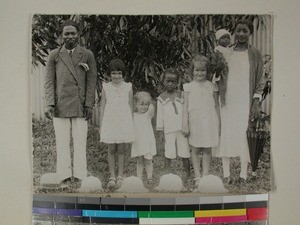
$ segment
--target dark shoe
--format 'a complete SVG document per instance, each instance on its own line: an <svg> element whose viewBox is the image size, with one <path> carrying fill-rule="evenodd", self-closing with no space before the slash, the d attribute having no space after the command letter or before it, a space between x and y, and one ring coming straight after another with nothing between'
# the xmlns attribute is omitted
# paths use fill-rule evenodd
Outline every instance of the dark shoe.
<svg viewBox="0 0 300 225"><path fill-rule="evenodd" d="M61 184L70 184L72 181L72 177L68 177L70 178L67 178L61 181Z"/></svg>
<svg viewBox="0 0 300 225"><path fill-rule="evenodd" d="M238 181L237 179L235 183L235 184L239 186L240 187L242 187L246 185L247 184L247 180L243 178L239 177Z"/></svg>
<svg viewBox="0 0 300 225"><path fill-rule="evenodd" d="M107 187L109 189L114 189L116 185L116 178L112 177L110 177L108 182Z"/></svg>
<svg viewBox="0 0 300 225"><path fill-rule="evenodd" d="M229 185L233 184L234 181L233 180L231 177L225 177L224 179L223 177L223 182L225 185Z"/></svg>
<svg viewBox="0 0 300 225"><path fill-rule="evenodd" d="M147 187L150 191L151 190L154 188L154 182L152 178L149 178L147 181Z"/></svg>

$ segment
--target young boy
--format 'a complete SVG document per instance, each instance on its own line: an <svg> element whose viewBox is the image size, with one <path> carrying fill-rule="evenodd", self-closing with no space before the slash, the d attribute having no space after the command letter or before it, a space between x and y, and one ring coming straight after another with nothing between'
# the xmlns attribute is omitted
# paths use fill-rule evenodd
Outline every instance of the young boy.
<svg viewBox="0 0 300 225"><path fill-rule="evenodd" d="M165 141L165 165L166 173L171 173L171 160L176 158L177 156L182 158L183 165L186 175L185 182L190 176L190 171L189 160L190 154L188 142L187 138L183 136L182 129L182 111L183 99L181 96L181 91L177 89L179 81L180 74L177 70L173 68L169 68L164 71L163 76L163 82L165 90L157 99L157 119L156 123L157 127L157 130L163 132Z"/></svg>

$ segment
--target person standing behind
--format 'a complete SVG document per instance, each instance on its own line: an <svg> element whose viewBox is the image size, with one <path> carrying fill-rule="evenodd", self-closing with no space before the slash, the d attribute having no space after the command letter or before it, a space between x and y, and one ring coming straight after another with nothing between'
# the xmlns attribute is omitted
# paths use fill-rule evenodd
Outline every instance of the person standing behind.
<svg viewBox="0 0 300 225"><path fill-rule="evenodd" d="M45 116L49 119L53 120L56 141L57 157L57 176L61 182L69 180L72 176L80 181L87 176L86 148L87 134L87 120L91 119L92 115L92 109L94 104L97 75L97 70L94 55L91 51L83 47L78 44L79 34L79 27L74 21L68 20L62 24L62 37L64 42L62 46L50 52L48 58L46 67L45 88L45 97L46 107ZM71 132L74 146L73 169L72 168L70 146L70 132Z"/></svg>
<svg viewBox="0 0 300 225"><path fill-rule="evenodd" d="M186 177L184 179L186 183L190 175L190 171L189 156L190 158L189 146L187 138L183 136L182 129L182 114L183 102L182 93L180 90L176 90L179 84L180 73L174 68L169 68L164 71L163 76L163 82L165 90L157 99L157 130L163 133L165 141L165 165L166 173L171 173L171 160L176 158L177 156L181 157Z"/></svg>

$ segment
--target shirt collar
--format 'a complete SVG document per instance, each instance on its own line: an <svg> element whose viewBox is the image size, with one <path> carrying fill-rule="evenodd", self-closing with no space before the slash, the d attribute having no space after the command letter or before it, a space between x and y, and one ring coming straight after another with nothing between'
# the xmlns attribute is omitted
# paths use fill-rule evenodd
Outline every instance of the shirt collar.
<svg viewBox="0 0 300 225"><path fill-rule="evenodd" d="M167 95L166 93L162 93L157 99L164 105L167 104L167 103L172 101ZM177 94L174 101L176 101L182 103L183 103L182 95L180 90L176 92L178 93Z"/></svg>

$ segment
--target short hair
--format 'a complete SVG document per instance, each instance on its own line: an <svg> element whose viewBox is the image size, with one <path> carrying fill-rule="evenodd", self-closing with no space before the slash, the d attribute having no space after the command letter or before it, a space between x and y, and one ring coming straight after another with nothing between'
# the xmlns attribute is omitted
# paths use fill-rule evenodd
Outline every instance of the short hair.
<svg viewBox="0 0 300 225"><path fill-rule="evenodd" d="M235 31L237 27L240 23L241 24L247 25L247 26L249 29L251 36L253 33L254 28L253 23L252 21L248 19L243 18L241 19L240 19L236 22L235 27Z"/></svg>
<svg viewBox="0 0 300 225"><path fill-rule="evenodd" d="M118 59L114 59L109 62L107 69L107 75L111 75L109 74L113 71L122 71L122 73L123 79L126 75L126 66L124 62L120 59L116 58Z"/></svg>
<svg viewBox="0 0 300 225"><path fill-rule="evenodd" d="M205 68L206 66L207 74L211 73L210 72L211 67L210 60L208 58L201 54L196 54L192 59L190 65L190 70L191 74L193 74L194 66L195 62L196 63L204 64Z"/></svg>
<svg viewBox="0 0 300 225"><path fill-rule="evenodd" d="M79 26L79 24L74 21L70 20L66 20L62 23L61 30L61 34L63 31L64 27L69 26L74 26L76 29L78 33L80 31Z"/></svg>
<svg viewBox="0 0 300 225"><path fill-rule="evenodd" d="M168 68L163 71L163 75L162 80L164 81L166 74L172 74L176 75L177 79L178 82L181 76L180 72L174 68Z"/></svg>
<svg viewBox="0 0 300 225"><path fill-rule="evenodd" d="M149 104L151 103L152 99L150 93L143 91L138 91L140 92L136 92L134 96L134 110L136 113L137 109L137 102L142 100Z"/></svg>

